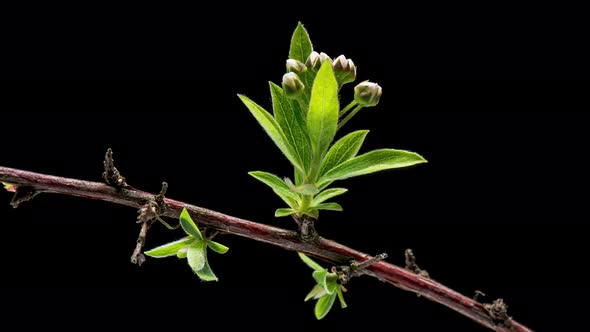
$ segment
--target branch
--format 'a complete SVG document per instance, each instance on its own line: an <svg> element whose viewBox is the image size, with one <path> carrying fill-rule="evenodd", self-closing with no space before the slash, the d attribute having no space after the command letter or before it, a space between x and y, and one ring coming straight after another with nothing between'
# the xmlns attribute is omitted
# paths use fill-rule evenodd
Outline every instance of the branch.
<svg viewBox="0 0 590 332"><path fill-rule="evenodd" d="M161 215L177 219L185 206L197 223L222 232L236 235L275 245L284 249L306 253L333 264L342 265L349 264L353 260L361 263L372 257L368 255L323 237L313 243L302 241L296 232L237 218L214 211L166 198L167 209ZM448 307L495 331L502 332L532 332L528 328L511 319L505 312L506 308L502 301L497 301L492 305L484 305L458 293L433 280L392 264L380 261L365 268L365 274L369 275ZM75 196L105 201L128 206L138 209L154 199L154 194L135 189L127 185L118 189L102 183L52 176L0 166L0 181L13 184L17 187L27 188L37 193L52 193Z"/></svg>

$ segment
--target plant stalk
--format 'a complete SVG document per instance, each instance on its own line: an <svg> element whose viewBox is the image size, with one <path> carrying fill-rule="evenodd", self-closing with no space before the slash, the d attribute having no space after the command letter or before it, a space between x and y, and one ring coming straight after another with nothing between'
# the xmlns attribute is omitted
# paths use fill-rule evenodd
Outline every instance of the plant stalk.
<svg viewBox="0 0 590 332"><path fill-rule="evenodd" d="M296 232L254 222L227 215L172 199L166 198L164 200L168 207L162 216L178 218L182 209L186 208L197 223L215 230L244 237L271 244L287 250L302 252L332 264L340 265L347 264L352 260L362 262L372 257L364 253L350 248L331 240L319 237L317 242L304 242ZM497 332L532 332L528 328L508 317L501 322L482 304L462 295L431 279L420 276L410 271L384 261L380 261L367 267L364 273L403 289L413 292L423 297L446 306ZM154 194L135 189L128 186L118 189L103 183L53 176L0 166L0 181L9 183L25 188L29 188L38 193L51 193L81 197L109 202L139 209L147 202L153 199Z"/></svg>

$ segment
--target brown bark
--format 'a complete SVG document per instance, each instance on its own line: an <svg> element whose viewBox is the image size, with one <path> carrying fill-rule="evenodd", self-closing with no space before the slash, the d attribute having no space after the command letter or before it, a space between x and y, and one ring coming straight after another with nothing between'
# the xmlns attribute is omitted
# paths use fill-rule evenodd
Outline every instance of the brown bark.
<svg viewBox="0 0 590 332"><path fill-rule="evenodd" d="M352 260L361 262L371 258L371 256L338 243L321 237L316 241L303 241L296 232L254 222L238 218L175 200L166 198L167 210L161 215L177 219L182 209L186 208L197 223L224 233L232 234L275 245L284 249L302 252L333 264L347 264ZM431 279L384 261L380 261L367 267L364 273L444 305L495 331L503 332L514 331L522 332L533 331L504 315L496 314L502 310L490 304L486 306L458 293ZM138 209L154 198L154 194L142 191L126 186L119 189L102 183L52 176L0 166L0 181L10 183L26 189L25 198L31 198L40 193L54 193L95 199L128 206ZM19 197L19 203L25 201L17 191L14 197Z"/></svg>

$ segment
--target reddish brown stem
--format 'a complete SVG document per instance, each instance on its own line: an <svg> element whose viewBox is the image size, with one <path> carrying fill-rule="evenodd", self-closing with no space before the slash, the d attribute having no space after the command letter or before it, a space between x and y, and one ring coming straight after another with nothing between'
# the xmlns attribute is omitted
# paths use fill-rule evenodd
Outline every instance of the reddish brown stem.
<svg viewBox="0 0 590 332"><path fill-rule="evenodd" d="M178 201L165 198L168 208L163 215L177 219L183 207L187 208L193 218L202 225L222 232L241 236L275 245L284 249L306 253L333 264L348 264L351 260L362 261L369 259L369 255L321 237L317 242L303 242L295 232L238 218ZM484 326L499 332L517 331L522 332L533 331L511 319L497 325L482 304L458 293L431 279L420 276L406 269L381 261L366 268L367 274L444 305L470 318ZM153 198L154 194L138 190L128 186L118 189L102 183L52 176L16 169L0 167L0 181L28 187L43 193L54 193L95 199L128 206L138 209Z"/></svg>

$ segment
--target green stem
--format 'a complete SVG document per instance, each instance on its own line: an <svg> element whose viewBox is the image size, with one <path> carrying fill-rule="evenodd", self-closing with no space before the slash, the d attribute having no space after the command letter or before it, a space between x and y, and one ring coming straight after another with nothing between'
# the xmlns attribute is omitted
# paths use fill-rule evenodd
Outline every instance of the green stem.
<svg viewBox="0 0 590 332"><path fill-rule="evenodd" d="M355 115L364 107L362 105L358 105L355 109L342 120L340 122L338 125L337 130L339 130Z"/></svg>
<svg viewBox="0 0 590 332"><path fill-rule="evenodd" d="M354 100L352 102L343 109L340 112L339 117L341 118L349 111L358 103Z"/></svg>

